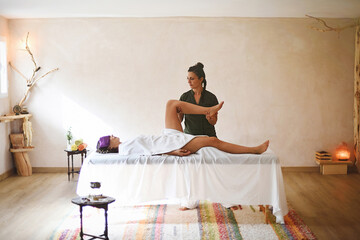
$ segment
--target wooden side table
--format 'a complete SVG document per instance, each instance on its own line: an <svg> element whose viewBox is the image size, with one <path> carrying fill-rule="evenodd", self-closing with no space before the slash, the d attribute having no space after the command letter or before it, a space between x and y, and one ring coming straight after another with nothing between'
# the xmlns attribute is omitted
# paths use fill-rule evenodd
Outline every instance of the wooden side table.
<svg viewBox="0 0 360 240"><path fill-rule="evenodd" d="M80 236L81 240L83 240L83 236L88 236L93 238L90 239L96 239L94 238L109 240L108 235L108 222L107 217L108 205L113 202L115 201L115 199L110 197L104 196L103 195L100 199L96 200L90 199L92 198L81 197L73 198L71 202L77 205L79 205L80 209ZM105 219L105 227L104 234L97 236L89 234L83 232L83 217L82 213L83 209L84 206L89 206L101 209L104 209Z"/></svg>
<svg viewBox="0 0 360 240"><path fill-rule="evenodd" d="M347 169L348 165L352 165L352 161L342 161L324 160L320 160L316 159L317 164L320 165L320 172L322 175L337 174L347 174Z"/></svg>
<svg viewBox="0 0 360 240"><path fill-rule="evenodd" d="M73 156L76 155L80 154L81 156L81 166L83 163L84 155L86 159L88 149L87 151L86 149L79 151L63 150L67 153L68 169L68 181L70 181L70 175L71 173L73 178L74 177L74 173L80 173L80 171L75 171L74 168L73 160ZM71 170L70 167L70 156L71 158Z"/></svg>

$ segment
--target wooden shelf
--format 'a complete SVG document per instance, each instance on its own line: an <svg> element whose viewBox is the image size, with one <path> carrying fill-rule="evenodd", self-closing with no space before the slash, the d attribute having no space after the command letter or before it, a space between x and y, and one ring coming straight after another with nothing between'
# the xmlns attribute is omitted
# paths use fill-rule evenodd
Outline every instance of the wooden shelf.
<svg viewBox="0 0 360 240"><path fill-rule="evenodd" d="M29 114L21 114L17 115L13 114L9 114L1 116L0 117L0 122L4 122L4 123L19 119L22 119L26 117L30 117L33 115Z"/></svg>
<svg viewBox="0 0 360 240"><path fill-rule="evenodd" d="M33 146L31 147L18 148L14 149L16 148L10 148L10 152L26 152L31 151L35 148Z"/></svg>

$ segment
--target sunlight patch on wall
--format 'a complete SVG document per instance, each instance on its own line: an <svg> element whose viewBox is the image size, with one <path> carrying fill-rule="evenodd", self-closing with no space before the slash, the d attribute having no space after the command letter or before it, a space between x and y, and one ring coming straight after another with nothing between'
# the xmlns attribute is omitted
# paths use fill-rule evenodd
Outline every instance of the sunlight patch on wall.
<svg viewBox="0 0 360 240"><path fill-rule="evenodd" d="M100 136L114 134L114 129L108 125L101 119L93 114L82 107L77 103L67 97L63 95L62 98L62 113L64 136L70 127L73 135L73 140L77 139L82 138L84 142L88 144L88 149L92 150L96 148L96 144Z"/></svg>

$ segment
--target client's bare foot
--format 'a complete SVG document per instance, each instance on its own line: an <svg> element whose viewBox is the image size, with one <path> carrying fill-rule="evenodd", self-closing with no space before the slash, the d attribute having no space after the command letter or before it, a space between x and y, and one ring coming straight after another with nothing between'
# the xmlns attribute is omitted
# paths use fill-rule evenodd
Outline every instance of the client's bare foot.
<svg viewBox="0 0 360 240"><path fill-rule="evenodd" d="M255 153L258 154L260 154L266 151L269 145L269 140L266 141L262 144L256 147Z"/></svg>
<svg viewBox="0 0 360 240"><path fill-rule="evenodd" d="M210 109L208 113L210 117L213 117L222 107L224 103L224 101L220 102L219 104L212 107Z"/></svg>

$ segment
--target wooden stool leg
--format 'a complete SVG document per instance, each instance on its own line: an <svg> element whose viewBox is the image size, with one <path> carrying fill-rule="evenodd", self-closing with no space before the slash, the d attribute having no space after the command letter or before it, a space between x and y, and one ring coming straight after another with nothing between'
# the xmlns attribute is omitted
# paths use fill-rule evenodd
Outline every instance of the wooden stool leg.
<svg viewBox="0 0 360 240"><path fill-rule="evenodd" d="M71 155L71 166L72 164L71 170L72 174L72 178L74 178L74 168L73 159L73 155Z"/></svg>
<svg viewBox="0 0 360 240"><path fill-rule="evenodd" d="M260 211L263 212L264 212L265 216L265 220L266 224L269 224L270 223L269 216L269 205L264 205L266 206L262 205L259 205Z"/></svg>
<svg viewBox="0 0 360 240"><path fill-rule="evenodd" d="M68 169L68 173L67 171L68 177L68 181L70 181L70 161L69 152L67 155Z"/></svg>
<svg viewBox="0 0 360 240"><path fill-rule="evenodd" d="M107 210L108 210L106 205L104 209L105 215L105 228L104 235L106 240L110 239L108 237L108 222L107 217L108 219Z"/></svg>
<svg viewBox="0 0 360 240"><path fill-rule="evenodd" d="M83 213L82 215L83 211L82 206L80 206L80 227L81 225L80 230L80 236L81 240L83 240L84 233L83 232Z"/></svg>

